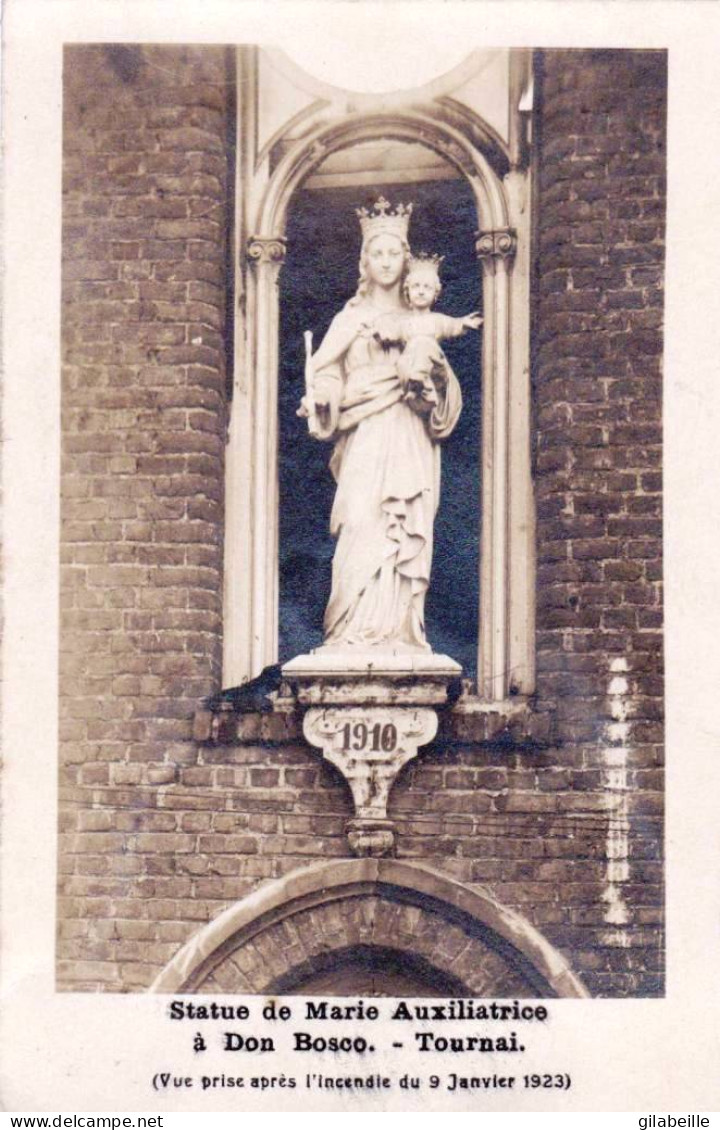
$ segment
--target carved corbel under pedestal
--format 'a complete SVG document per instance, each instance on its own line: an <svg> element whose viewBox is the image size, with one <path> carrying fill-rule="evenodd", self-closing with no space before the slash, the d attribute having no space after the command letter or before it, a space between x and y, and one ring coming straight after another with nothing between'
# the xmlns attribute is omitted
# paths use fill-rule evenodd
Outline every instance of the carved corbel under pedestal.
<svg viewBox="0 0 720 1130"><path fill-rule="evenodd" d="M417 755L419 747L432 741L437 731L438 721L436 712L432 708L389 706L342 706L338 707L312 707L305 713L302 731L310 744L321 749L324 757L339 770L350 786L355 808L355 818L348 827L348 840L355 855L384 856L394 844L393 824L387 817L387 807L391 788L404 765Z"/></svg>
<svg viewBox="0 0 720 1130"><path fill-rule="evenodd" d="M321 652L297 658L283 668L283 676L292 686L299 705L305 708L302 731L309 744L322 750L323 757L338 769L350 786L356 815L346 828L351 852L360 856L386 856L394 847L395 827L386 814L390 792L402 768L417 755L420 748L433 740L438 728L437 707L447 703L449 685L461 675L461 668L447 657L428 654L416 656L353 657L352 661Z"/></svg>

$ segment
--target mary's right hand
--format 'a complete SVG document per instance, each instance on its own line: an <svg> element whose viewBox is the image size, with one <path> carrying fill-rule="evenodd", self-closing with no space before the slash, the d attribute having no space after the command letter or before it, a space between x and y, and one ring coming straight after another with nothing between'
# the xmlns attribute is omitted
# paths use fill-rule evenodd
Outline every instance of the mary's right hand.
<svg viewBox="0 0 720 1130"><path fill-rule="evenodd" d="M329 398L315 398L314 400L306 396L301 399L300 404L296 412L296 415L303 418L308 418L312 412L319 412L327 411L329 407Z"/></svg>

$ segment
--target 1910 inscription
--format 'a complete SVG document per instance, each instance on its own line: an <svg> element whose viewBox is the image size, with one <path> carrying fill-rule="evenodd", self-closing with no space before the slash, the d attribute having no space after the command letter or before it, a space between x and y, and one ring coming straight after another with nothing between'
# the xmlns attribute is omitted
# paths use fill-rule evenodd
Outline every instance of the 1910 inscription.
<svg viewBox="0 0 720 1130"><path fill-rule="evenodd" d="M398 735L396 726L392 723L382 724L378 722L371 726L363 722L347 723L342 727L342 747L344 751L354 751L361 752L366 751L392 753L397 747Z"/></svg>

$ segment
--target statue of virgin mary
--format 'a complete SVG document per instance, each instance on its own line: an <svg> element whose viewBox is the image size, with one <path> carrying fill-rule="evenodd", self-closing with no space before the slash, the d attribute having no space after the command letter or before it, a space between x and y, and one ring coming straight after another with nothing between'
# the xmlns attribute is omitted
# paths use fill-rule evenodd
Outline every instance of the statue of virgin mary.
<svg viewBox="0 0 720 1130"><path fill-rule="evenodd" d="M392 208L382 197L371 211L360 210L362 245L357 292L334 318L320 347L311 359L312 377L299 414L310 416L310 434L334 444L330 465L337 487L329 526L337 543L333 561L332 588L324 619L325 642L320 650L338 649L354 653L376 651L398 655L431 652L425 633L424 605L431 574L434 520L439 501L441 452L439 444L452 433L462 408L459 383L441 352L432 375L438 397L432 408L408 395L397 373L402 344L384 341L377 331L378 320L408 311L403 286L410 254L408 228L413 205Z"/></svg>

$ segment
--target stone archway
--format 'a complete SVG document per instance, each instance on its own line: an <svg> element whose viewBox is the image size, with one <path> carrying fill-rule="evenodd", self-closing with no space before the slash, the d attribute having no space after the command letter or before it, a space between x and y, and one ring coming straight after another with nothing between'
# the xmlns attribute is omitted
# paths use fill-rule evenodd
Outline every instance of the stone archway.
<svg viewBox="0 0 720 1130"><path fill-rule="evenodd" d="M255 678L265 666L277 663L279 598L278 557L277 400L279 344L278 282L286 251L285 216L294 193L327 156L362 142L388 138L422 145L440 155L466 179L475 199L478 221L478 281L483 290L482 371L477 373L483 389L481 534L482 539L478 653L478 695L487 702L504 701L509 694L534 693L534 515L530 464L529 349L530 199L528 170L508 166L508 154L496 144L482 118L464 110L460 117L444 101L424 103L377 105L334 116L322 101L304 120L304 131L262 184L256 170L249 175L238 287L243 299L236 326L236 382L227 453L224 682L227 687Z"/></svg>
<svg viewBox="0 0 720 1130"><path fill-rule="evenodd" d="M427 867L385 859L362 859L314 864L264 886L220 915L185 945L154 982L151 992L248 993L272 994L309 991L320 986L324 995L335 995L359 981L348 978L348 971L379 966L383 952L397 973L393 995L445 995L487 997L586 997L587 991L563 958L526 919L502 906L487 893L467 887ZM387 979L378 991L389 992Z"/></svg>

